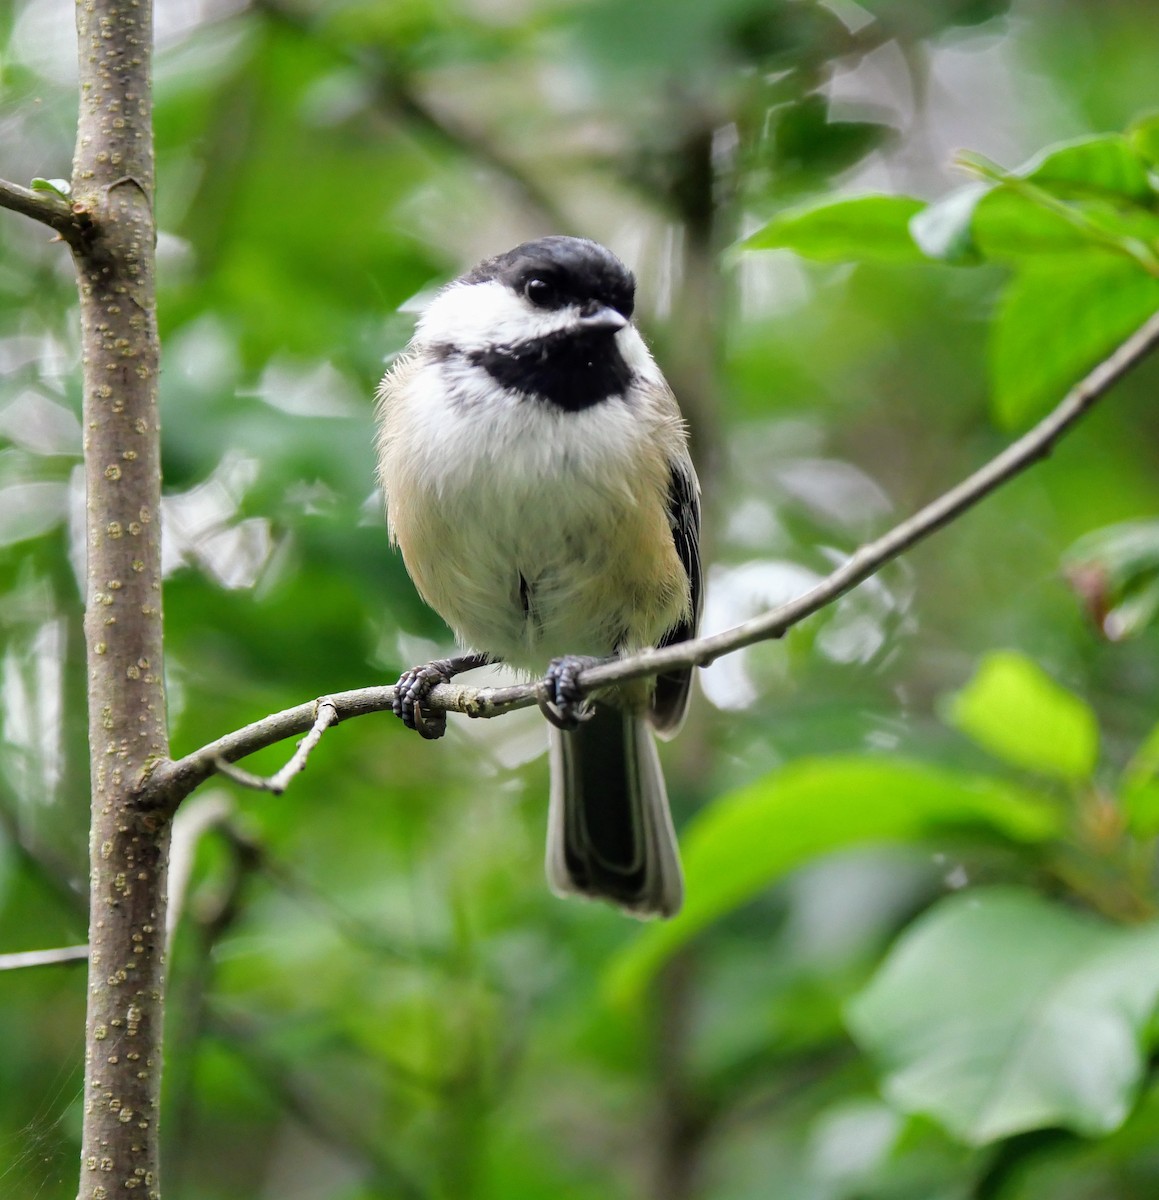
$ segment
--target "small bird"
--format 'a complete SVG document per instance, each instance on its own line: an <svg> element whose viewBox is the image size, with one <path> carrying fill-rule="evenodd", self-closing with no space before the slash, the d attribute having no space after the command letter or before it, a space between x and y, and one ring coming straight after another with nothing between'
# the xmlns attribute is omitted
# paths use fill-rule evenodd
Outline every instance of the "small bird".
<svg viewBox="0 0 1159 1200"><path fill-rule="evenodd" d="M581 698L576 677L594 662L695 637L701 605L699 488L678 403L632 321L635 277L612 252L591 240L555 235L527 242L480 263L442 289L427 308L407 349L378 387L378 462L390 533L423 600L445 619L468 654L417 667L400 678L395 712L426 737L439 737L446 715L422 708L431 688L468 668L500 660L529 677L548 680L551 777L546 868L552 890L608 900L636 916L672 916L683 902L682 872L652 728L665 737L675 734L688 704L691 667Z"/></svg>

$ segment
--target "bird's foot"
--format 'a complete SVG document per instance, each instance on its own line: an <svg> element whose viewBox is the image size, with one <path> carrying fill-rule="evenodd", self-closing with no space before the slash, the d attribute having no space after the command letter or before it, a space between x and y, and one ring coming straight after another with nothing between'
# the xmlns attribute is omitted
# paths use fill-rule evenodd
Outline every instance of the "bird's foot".
<svg viewBox="0 0 1159 1200"><path fill-rule="evenodd" d="M591 709L579 686L578 677L584 670L605 662L602 658L569 655L552 660L539 687L537 698L540 709L550 723L565 731L574 730L591 715Z"/></svg>
<svg viewBox="0 0 1159 1200"><path fill-rule="evenodd" d="M437 660L410 669L399 677L392 706L395 714L409 728L419 733L423 738L433 740L442 737L446 730L446 712L439 709L429 709L425 707L431 691L438 685L450 682L457 674L485 664L488 660L484 655L466 655L457 657Z"/></svg>

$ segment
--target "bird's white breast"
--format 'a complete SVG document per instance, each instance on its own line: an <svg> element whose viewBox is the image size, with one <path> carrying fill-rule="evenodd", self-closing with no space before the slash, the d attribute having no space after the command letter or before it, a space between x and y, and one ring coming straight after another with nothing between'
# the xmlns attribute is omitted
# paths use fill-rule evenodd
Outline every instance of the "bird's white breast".
<svg viewBox="0 0 1159 1200"><path fill-rule="evenodd" d="M657 640L687 606L687 585L673 549L666 509L671 454L684 450L680 419L648 353L633 329L619 334L625 354L643 377L642 386L577 412L565 411L531 397L498 388L484 370L462 357L436 357L420 351L384 381L380 469L392 531L421 594L450 624L464 644L535 672L550 658L565 653L608 655L619 644L647 645Z"/></svg>

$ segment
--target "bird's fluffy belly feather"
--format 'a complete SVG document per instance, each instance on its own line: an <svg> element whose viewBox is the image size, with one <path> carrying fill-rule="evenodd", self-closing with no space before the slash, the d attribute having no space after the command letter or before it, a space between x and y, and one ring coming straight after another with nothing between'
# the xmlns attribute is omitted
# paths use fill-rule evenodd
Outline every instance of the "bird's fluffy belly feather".
<svg viewBox="0 0 1159 1200"><path fill-rule="evenodd" d="M444 617L464 644L527 670L539 671L548 659L566 653L602 655L653 644L688 609L687 581L672 542L666 507L669 468L662 430L642 425L616 399L599 406L599 412L561 413L522 396L500 408L457 404L441 414L438 421L411 423L412 437L387 440L382 461L392 528L411 574L425 600ZM403 472L411 476L400 493L412 498L404 508L390 502L391 480Z"/></svg>

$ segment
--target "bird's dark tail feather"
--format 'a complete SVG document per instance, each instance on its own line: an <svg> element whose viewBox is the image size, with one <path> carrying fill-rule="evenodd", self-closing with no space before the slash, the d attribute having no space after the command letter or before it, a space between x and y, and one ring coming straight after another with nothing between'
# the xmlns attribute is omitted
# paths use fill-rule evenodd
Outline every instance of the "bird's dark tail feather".
<svg viewBox="0 0 1159 1200"><path fill-rule="evenodd" d="M552 787L548 826L547 873L550 886L559 894L577 894L609 900L638 917L675 915L683 899L682 874L664 781L652 733L644 716L603 705L573 733L551 729Z"/></svg>

